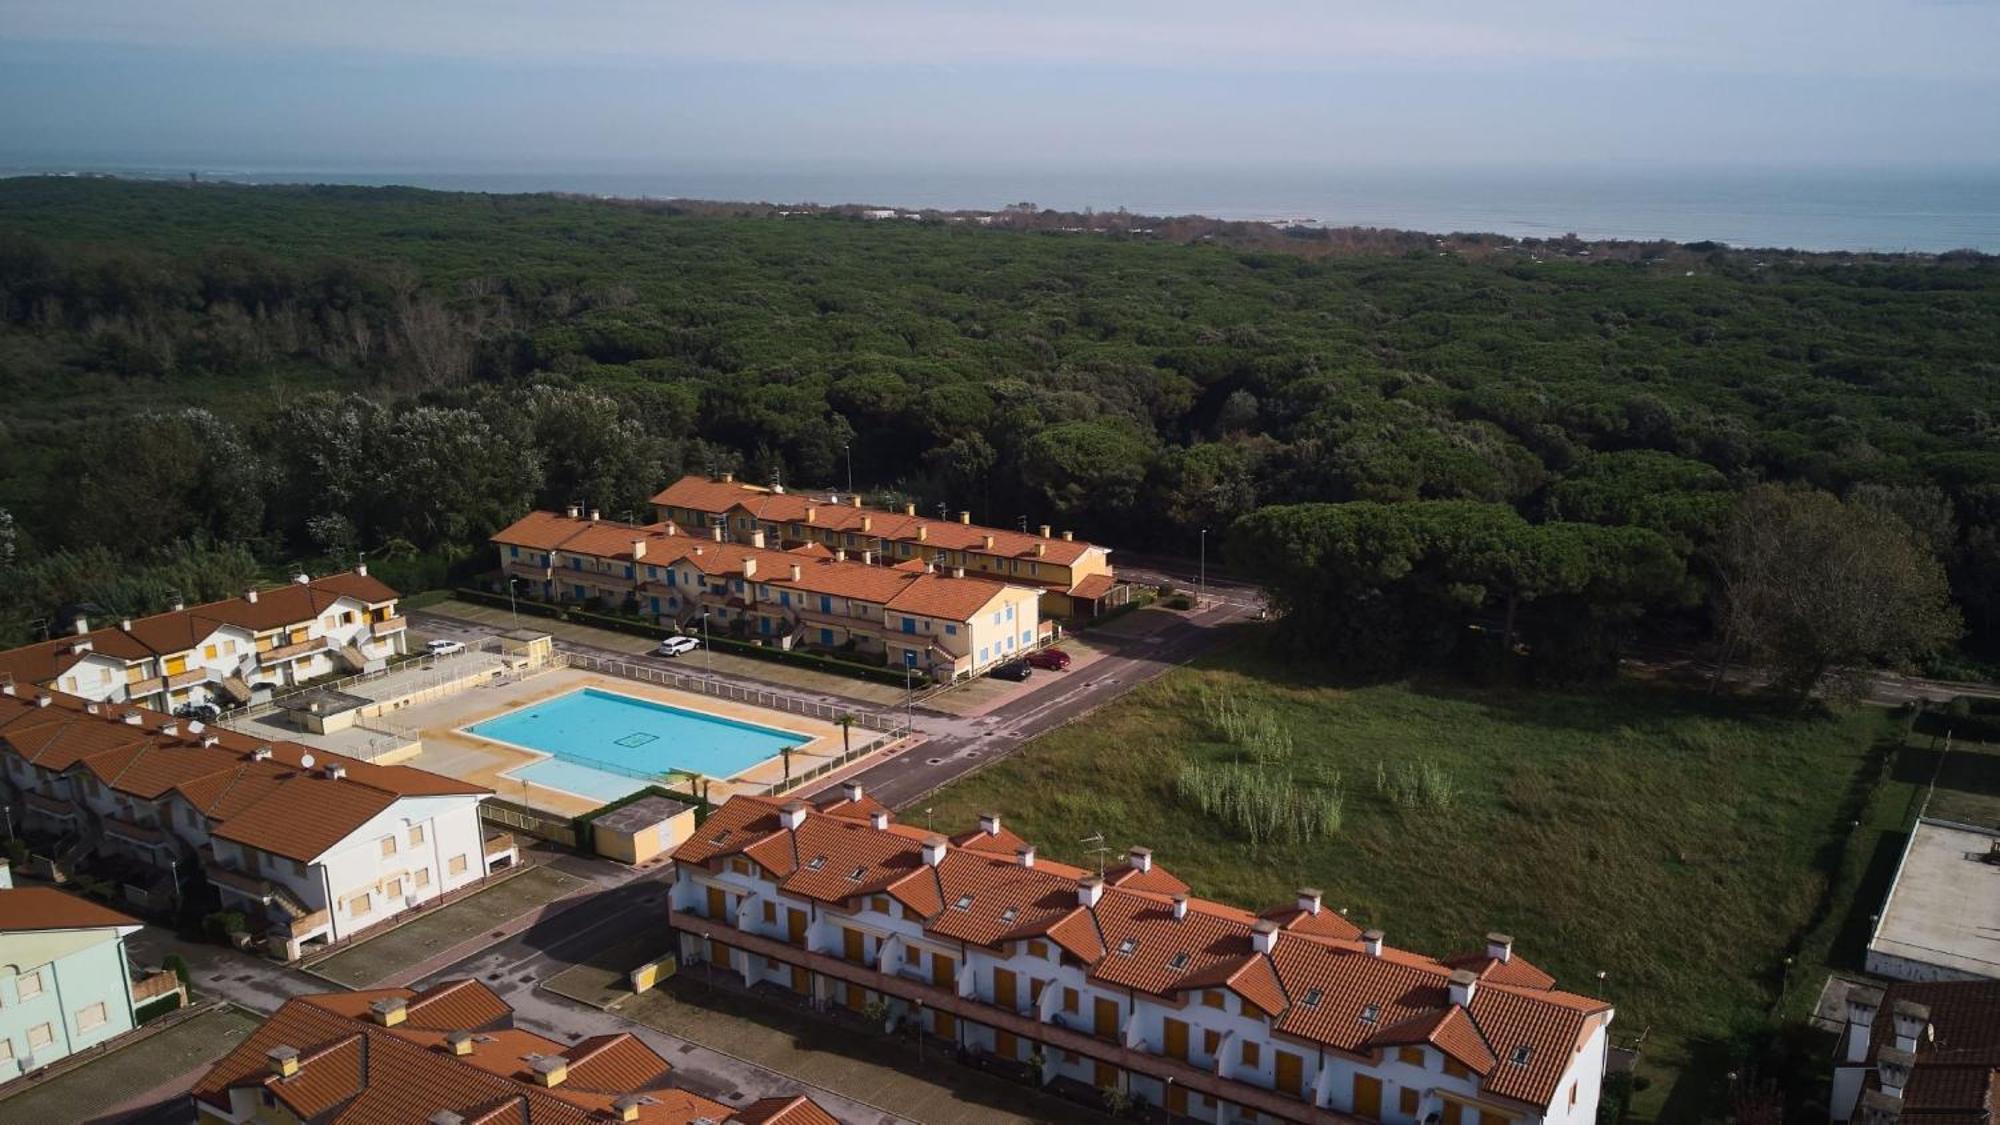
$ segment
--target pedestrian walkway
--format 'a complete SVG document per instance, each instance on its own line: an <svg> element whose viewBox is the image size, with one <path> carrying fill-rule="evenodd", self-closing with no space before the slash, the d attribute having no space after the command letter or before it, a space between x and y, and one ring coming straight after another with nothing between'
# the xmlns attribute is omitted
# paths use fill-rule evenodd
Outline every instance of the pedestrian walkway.
<svg viewBox="0 0 2000 1125"><path fill-rule="evenodd" d="M405 985L426 975L427 968L448 965L511 931L528 926L556 909L562 901L597 890L590 882L540 864L449 905L433 909L385 933L370 938L310 966L311 972L348 988L392 987Z"/></svg>

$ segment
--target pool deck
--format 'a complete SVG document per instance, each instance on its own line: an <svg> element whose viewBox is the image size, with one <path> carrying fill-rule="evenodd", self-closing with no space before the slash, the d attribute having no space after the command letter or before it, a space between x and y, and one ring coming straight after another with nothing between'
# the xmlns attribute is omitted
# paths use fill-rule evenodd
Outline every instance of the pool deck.
<svg viewBox="0 0 2000 1125"><path fill-rule="evenodd" d="M842 753L841 730L832 724L798 715L770 711L735 702L575 669L556 669L516 681L486 686L396 712L393 720L420 730L424 750L404 764L491 787L497 796L566 816L590 812L604 802L503 775L542 756L465 733L461 729L509 712L587 687L807 736L810 740L792 753L793 772L801 774ZM782 780L783 760L776 756L754 765L734 779L714 779L709 794L715 800ZM856 727L855 743L879 735Z"/></svg>

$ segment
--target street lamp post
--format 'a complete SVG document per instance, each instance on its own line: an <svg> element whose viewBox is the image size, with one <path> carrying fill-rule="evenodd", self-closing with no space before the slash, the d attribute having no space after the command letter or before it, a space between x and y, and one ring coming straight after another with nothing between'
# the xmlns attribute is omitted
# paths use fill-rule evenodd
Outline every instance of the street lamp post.
<svg viewBox="0 0 2000 1125"><path fill-rule="evenodd" d="M703 644L708 677L713 678L712 648L710 644L709 627L709 612L704 610L701 615L703 634Z"/></svg>
<svg viewBox="0 0 2000 1125"><path fill-rule="evenodd" d="M851 448L851 442L843 442L843 452L845 456L847 473L847 492L851 495L854 489L853 480L853 468Z"/></svg>
<svg viewBox="0 0 2000 1125"><path fill-rule="evenodd" d="M912 668L907 662L905 667L906 689L906 724L905 737L910 736L913 731L913 693Z"/></svg>
<svg viewBox="0 0 2000 1125"><path fill-rule="evenodd" d="M1203 527L1200 531L1200 567L1199 571L1197 609L1205 607L1205 545L1207 528Z"/></svg>
<svg viewBox="0 0 2000 1125"><path fill-rule="evenodd" d="M516 599L516 585L518 578L511 576L508 579L508 590L510 606L510 613L513 625L518 628L518 609Z"/></svg>

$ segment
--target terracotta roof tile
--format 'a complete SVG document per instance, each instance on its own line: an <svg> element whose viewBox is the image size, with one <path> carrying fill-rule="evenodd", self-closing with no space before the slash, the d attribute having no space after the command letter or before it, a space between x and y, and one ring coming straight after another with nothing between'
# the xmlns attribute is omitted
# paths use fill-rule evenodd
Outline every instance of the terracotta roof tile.
<svg viewBox="0 0 2000 1125"><path fill-rule="evenodd" d="M46 887L18 887L0 890L0 933L44 930L139 926L140 922L136 919L78 896Z"/></svg>

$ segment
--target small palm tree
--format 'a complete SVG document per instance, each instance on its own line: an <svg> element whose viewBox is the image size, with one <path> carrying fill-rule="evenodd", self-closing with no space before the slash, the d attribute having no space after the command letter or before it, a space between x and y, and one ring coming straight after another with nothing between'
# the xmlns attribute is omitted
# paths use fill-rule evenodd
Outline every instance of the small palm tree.
<svg viewBox="0 0 2000 1125"><path fill-rule="evenodd" d="M843 713L834 721L841 729L843 740L843 758L851 752L851 729L858 719L853 713Z"/></svg>
<svg viewBox="0 0 2000 1125"><path fill-rule="evenodd" d="M783 761L784 781L789 782L791 775L791 759L793 747L789 745L785 745L781 747L781 756Z"/></svg>

